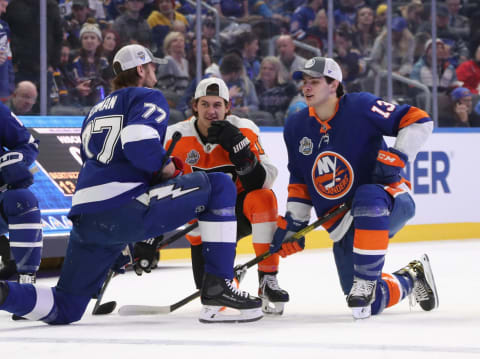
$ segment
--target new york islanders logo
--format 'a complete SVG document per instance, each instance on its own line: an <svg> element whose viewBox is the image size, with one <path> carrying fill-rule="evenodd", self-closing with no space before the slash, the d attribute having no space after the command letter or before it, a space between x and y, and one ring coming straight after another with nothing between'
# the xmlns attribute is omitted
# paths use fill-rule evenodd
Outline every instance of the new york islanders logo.
<svg viewBox="0 0 480 359"><path fill-rule="evenodd" d="M319 154L316 159L312 169L312 180L315 188L318 193L321 196L327 199L339 199L346 195L352 187L354 180L354 175L353 170L349 162L342 156L338 153L327 151Z"/></svg>

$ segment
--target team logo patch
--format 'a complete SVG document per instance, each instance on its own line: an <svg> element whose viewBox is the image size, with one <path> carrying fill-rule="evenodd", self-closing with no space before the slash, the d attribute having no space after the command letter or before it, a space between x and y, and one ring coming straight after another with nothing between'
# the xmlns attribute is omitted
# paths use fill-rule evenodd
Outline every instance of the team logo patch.
<svg viewBox="0 0 480 359"><path fill-rule="evenodd" d="M313 67L315 63L315 59L311 59L309 60L305 63L304 68L308 69L309 68Z"/></svg>
<svg viewBox="0 0 480 359"><path fill-rule="evenodd" d="M186 163L191 166L197 164L200 158L200 156L199 152L195 150L191 150L187 155L185 162Z"/></svg>
<svg viewBox="0 0 480 359"><path fill-rule="evenodd" d="M307 137L303 137L300 142L299 148L299 152L307 156L307 155L311 155L313 150L313 144L311 139Z"/></svg>
<svg viewBox="0 0 480 359"><path fill-rule="evenodd" d="M315 161L312 171L312 180L315 188L318 194L327 199L339 199L346 195L353 186L354 178L353 170L349 162L344 157L339 154L334 152L327 151L319 154Z"/></svg>
<svg viewBox="0 0 480 359"><path fill-rule="evenodd" d="M137 55L143 62L146 58L145 53L143 51L139 51L138 53L137 51Z"/></svg>

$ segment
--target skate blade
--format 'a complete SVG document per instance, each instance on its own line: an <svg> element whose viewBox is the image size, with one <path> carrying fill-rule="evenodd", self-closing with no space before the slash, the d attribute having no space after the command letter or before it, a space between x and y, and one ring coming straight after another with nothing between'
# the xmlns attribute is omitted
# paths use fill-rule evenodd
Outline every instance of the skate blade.
<svg viewBox="0 0 480 359"><path fill-rule="evenodd" d="M371 306L366 306L368 307L352 307L352 314L354 319L357 320L361 320L369 318L371 315Z"/></svg>
<svg viewBox="0 0 480 359"><path fill-rule="evenodd" d="M261 296L262 300L262 312L267 315L274 315L272 316L279 315L277 316L282 315L284 310L285 302L271 302L267 299Z"/></svg>
<svg viewBox="0 0 480 359"><path fill-rule="evenodd" d="M436 309L439 305L439 301L438 294L434 278L429 259L427 254L423 254L420 259L420 263L421 262L424 269L426 280L428 284L431 288L434 296L434 300L435 302L433 307L431 310Z"/></svg>
<svg viewBox="0 0 480 359"><path fill-rule="evenodd" d="M264 317L261 308L246 309L240 310L228 307L214 306L203 306L199 317L199 321L203 323L236 323L251 322L259 320Z"/></svg>

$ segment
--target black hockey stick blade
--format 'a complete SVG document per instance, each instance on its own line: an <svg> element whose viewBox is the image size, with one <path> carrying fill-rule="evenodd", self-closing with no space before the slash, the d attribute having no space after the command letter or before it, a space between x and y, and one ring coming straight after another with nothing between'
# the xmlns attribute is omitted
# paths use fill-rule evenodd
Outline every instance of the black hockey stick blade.
<svg viewBox="0 0 480 359"><path fill-rule="evenodd" d="M109 301L111 302L107 302L100 305L95 309L94 309L92 314L95 315L104 315L112 313L115 309L117 305L117 302L115 301Z"/></svg>
<svg viewBox="0 0 480 359"><path fill-rule="evenodd" d="M114 271L110 269L108 273L107 277L97 297L97 299L95 305L92 311L93 316L94 315L101 314L109 314L104 310L106 309L101 309L102 312L99 313L98 311L101 306L101 301L105 292L105 291L109 284L115 273ZM116 302L115 301L113 307L110 313L114 310L116 306ZM108 304L113 302L105 303L110 305L106 307L108 308L107 309L111 308L112 304Z"/></svg>

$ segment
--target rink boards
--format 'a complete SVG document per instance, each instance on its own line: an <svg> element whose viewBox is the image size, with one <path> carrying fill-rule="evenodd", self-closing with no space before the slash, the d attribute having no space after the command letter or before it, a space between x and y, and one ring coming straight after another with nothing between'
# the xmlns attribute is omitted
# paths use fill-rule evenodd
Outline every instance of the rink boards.
<svg viewBox="0 0 480 359"><path fill-rule="evenodd" d="M480 200L477 181L480 176L480 168L479 161L476 157L480 141L480 129L437 129L413 161L407 164L404 176L412 182L414 196L417 206L416 216L401 232L396 235L393 241L414 241L480 238L480 216L477 205ZM35 183L31 188L38 198L40 203L45 240L44 257L63 257L71 224L67 217L80 165L80 128L84 117L40 117L26 116L20 118L36 138L40 139L40 154L36 163L40 170L35 175ZM284 213L288 186L287 156L282 135L282 128L262 128L262 145L280 172L273 188L278 198L279 213ZM318 230L309 235L306 248L319 248L330 247L331 243L325 231ZM161 258L176 258L190 255L188 250L180 248L164 250ZM245 239L239 242L238 253L252 253L251 239ZM188 243L183 240L176 243L176 247L185 247ZM386 139L390 143L395 139Z"/></svg>

